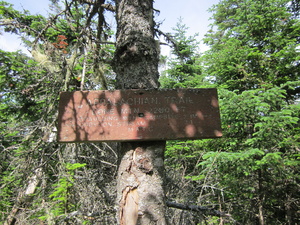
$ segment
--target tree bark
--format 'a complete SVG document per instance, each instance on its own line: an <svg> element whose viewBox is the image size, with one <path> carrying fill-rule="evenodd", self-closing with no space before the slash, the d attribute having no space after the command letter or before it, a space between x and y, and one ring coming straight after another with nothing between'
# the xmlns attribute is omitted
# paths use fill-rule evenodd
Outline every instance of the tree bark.
<svg viewBox="0 0 300 225"><path fill-rule="evenodd" d="M164 157L165 141L158 141L154 142L131 142L121 143L119 154L120 161L119 166L117 182L117 189L118 223L124 225L147 224L166 224L165 213L165 198L163 186L164 168ZM159 87L158 78L159 46L154 38L153 17L153 0L116 0L117 33L116 48L113 64L114 71L116 72L116 88L121 89L151 89Z"/></svg>
<svg viewBox="0 0 300 225"><path fill-rule="evenodd" d="M263 180L262 182L262 170L259 170L258 173L258 210L259 224L261 225L265 225L264 213L264 209L263 205L264 201L264 190L262 184Z"/></svg>
<svg viewBox="0 0 300 225"><path fill-rule="evenodd" d="M153 18L153 0L116 0L117 13L117 32L116 49L113 66L117 75L116 79L117 81L116 88L121 89L129 89L158 88L159 86L158 80L159 76L158 70L159 54L159 42L155 41L154 37Z"/></svg>
<svg viewBox="0 0 300 225"><path fill-rule="evenodd" d="M121 150L123 152L118 172L117 190L118 194L117 199L117 203L119 208L118 215L119 223L123 225L148 224L166 224L165 213L165 202L163 184L164 163L163 158L165 142L139 142L133 143L123 143Z"/></svg>

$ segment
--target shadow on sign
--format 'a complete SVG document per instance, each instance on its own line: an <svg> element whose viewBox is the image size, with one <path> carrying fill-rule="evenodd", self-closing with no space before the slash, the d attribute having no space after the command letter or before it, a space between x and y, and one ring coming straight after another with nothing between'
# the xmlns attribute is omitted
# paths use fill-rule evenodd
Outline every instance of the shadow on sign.
<svg viewBox="0 0 300 225"><path fill-rule="evenodd" d="M60 99L58 125L58 142L112 141L170 140L181 139L196 139L220 137L222 136L217 93L217 89L184 89L168 90L165 89L161 90L126 90L104 91L91 91L61 92Z"/></svg>

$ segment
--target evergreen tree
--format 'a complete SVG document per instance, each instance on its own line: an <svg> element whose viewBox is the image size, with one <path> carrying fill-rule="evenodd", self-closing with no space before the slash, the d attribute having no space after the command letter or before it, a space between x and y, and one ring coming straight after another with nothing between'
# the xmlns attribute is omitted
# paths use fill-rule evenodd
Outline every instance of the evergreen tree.
<svg viewBox="0 0 300 225"><path fill-rule="evenodd" d="M299 80L299 54L298 49L299 43L297 34L300 26L298 19L294 17L288 7L291 1L285 0L251 1L244 0L236 1L222 1L212 9L215 12L213 16L214 22L211 30L206 36L205 42L212 48L206 54L207 73L215 76L219 85L224 85L231 90L240 90L240 91L258 88L270 83L277 86L285 84L289 81L295 81Z"/></svg>
<svg viewBox="0 0 300 225"><path fill-rule="evenodd" d="M217 147L218 151L213 150L205 154L201 163L202 169L201 175L211 176L212 170L220 189L225 189L223 209L230 207L235 219L246 225L256 220L258 224L294 224L300 220L295 211L299 204L297 186L299 167L297 148L299 148L299 106L295 101L299 96L299 53L298 49L299 43L297 35L299 28L299 20L290 9L290 1L280 0L258 1L237 1L225 0L214 6L214 23L205 40L211 48L205 55L207 68L206 74L215 76L219 87L224 139L218 141ZM288 196L284 200L277 196ZM231 204L224 204L228 199Z"/></svg>
<svg viewBox="0 0 300 225"><path fill-rule="evenodd" d="M167 169L171 168L176 170L186 178L181 182L182 177L169 172L176 185L170 187L173 198L199 205L211 206L220 211L229 212L235 221L231 222L222 218L206 217L211 223L230 224L238 223L245 224L295 224L300 221L296 211L299 206L299 151L299 105L295 100L299 98L299 42L296 34L299 29L299 20L295 2L277 0L263 1L238 1L224 0L212 8L214 22L204 41L211 47L204 55L204 66L201 73L208 78L213 76L219 91L223 138L216 140L202 140L182 142L167 142ZM181 218L197 221L197 216L185 217L181 214ZM188 193L179 191L184 187L189 190ZM170 85L174 84L172 80L168 80ZM171 65L170 70L177 67ZM278 196L286 196L284 199Z"/></svg>
<svg viewBox="0 0 300 225"><path fill-rule="evenodd" d="M170 39L172 43L172 55L167 61L168 69L162 73L164 74L160 77L160 81L162 88L185 88L198 87L202 84L203 86L203 81L201 61L199 52L198 47L199 44L196 39L197 35L187 37L188 28L183 22L181 18L174 29L174 34L168 34Z"/></svg>
<svg viewBox="0 0 300 225"><path fill-rule="evenodd" d="M204 41L212 48L200 59L195 36L186 37L187 27L179 22L172 37L174 47L168 70L160 80L163 87L169 88L218 86L224 138L214 140L180 141L168 142L165 153L167 176L167 199L185 203L175 207L191 209L190 211L168 210L167 216L173 224L200 224L205 220L210 223L275 224L298 224L300 219L297 213L299 206L299 105L296 101L299 97L299 38L297 34L299 30L298 1L272 0L263 1L241 0L223 0L212 9L215 13L213 27ZM122 18L122 7L126 8L125 1L118 1L118 38L114 60L112 58L114 47L108 38L112 33L105 19L105 13L114 8L111 1L71 1L53 1L53 12L47 17L16 11L11 4L4 2L0 3L0 24L6 31L21 35L26 46L32 53L31 57L18 52L11 53L0 51L0 117L1 121L0 146L0 220L8 224L46 223L51 224L115 224L114 198L116 194L115 177L118 157L115 144L102 143L57 145L54 140L59 91L87 89L140 88L158 88L158 49L153 37L154 33L151 2L129 1L136 7L129 7ZM164 142L154 144L150 143L124 144L121 151L125 156L140 148L151 151L155 150L159 157L163 156ZM136 30L126 37L127 28L139 29L128 24L126 18L136 13L148 22L138 24L147 25L146 34L141 36ZM140 185L125 183L125 190L119 187L118 199L128 195L136 196L135 190ZM157 203L164 210L163 192L160 185L156 185L156 202L150 202L155 212ZM120 177L128 172L126 156L119 172ZM154 171L159 171L157 178L161 184L162 168L160 164ZM165 214L151 213L164 222ZM150 11L146 15L140 13L141 6ZM116 82L111 68L112 64L117 74ZM123 201L120 207L129 206ZM144 221L154 220L147 216ZM167 205L175 206L167 200Z"/></svg>

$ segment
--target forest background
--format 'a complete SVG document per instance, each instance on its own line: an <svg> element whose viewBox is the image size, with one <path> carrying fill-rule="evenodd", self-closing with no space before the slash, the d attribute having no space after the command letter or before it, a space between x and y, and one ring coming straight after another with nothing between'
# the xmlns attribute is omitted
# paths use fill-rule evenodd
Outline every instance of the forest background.
<svg viewBox="0 0 300 225"><path fill-rule="evenodd" d="M252 0L223 0L211 8L213 15L211 28L203 39L210 49L203 53L199 53L199 44L195 35L187 35L188 27L180 20L171 33L163 33L157 20L155 29L158 40L172 47L172 57L161 56L161 88L201 88L218 87L223 133L223 138L191 141L169 141L165 152L166 188L167 200L187 206L198 206L197 210L183 210L171 208L167 209L167 216L171 224L300 224L299 161L300 156L299 141L299 95L300 91L299 72L299 26L299 1L275 0L256 1ZM1 157L0 172L0 220L5 224L115 224L115 210L114 206L117 163L116 144L101 143L79 144L58 144L55 139L58 99L59 91L114 89L115 75L111 67L115 48L111 37L115 34L106 21L105 11L114 11L114 1L52 1L49 16L32 15L27 11L17 11L11 4L1 1L0 6L0 24L4 32L18 34L32 55L0 50L0 119Z"/></svg>

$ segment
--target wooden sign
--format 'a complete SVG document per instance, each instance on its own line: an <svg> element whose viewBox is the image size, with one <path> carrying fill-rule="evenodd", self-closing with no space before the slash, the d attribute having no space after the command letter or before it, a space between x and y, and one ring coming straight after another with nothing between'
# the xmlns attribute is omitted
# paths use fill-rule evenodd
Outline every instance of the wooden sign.
<svg viewBox="0 0 300 225"><path fill-rule="evenodd" d="M151 140L192 139L213 138L222 136L217 93L217 89L178 89L138 90L91 91L61 92L60 97L58 123L58 142L85 142L108 141L132 141Z"/></svg>

